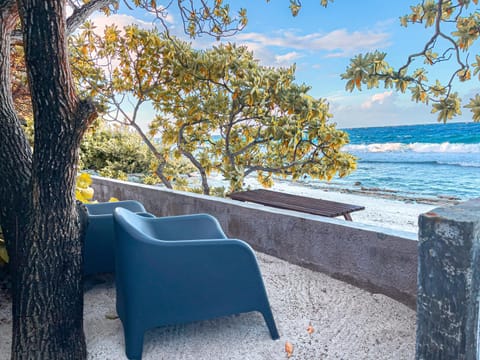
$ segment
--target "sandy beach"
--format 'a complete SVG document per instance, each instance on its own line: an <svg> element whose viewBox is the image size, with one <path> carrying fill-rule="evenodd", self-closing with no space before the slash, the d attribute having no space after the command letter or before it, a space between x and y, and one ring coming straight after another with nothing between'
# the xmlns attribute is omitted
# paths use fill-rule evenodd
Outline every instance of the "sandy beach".
<svg viewBox="0 0 480 360"><path fill-rule="evenodd" d="M190 324L156 329L148 332L145 337L144 360L175 359L239 359L259 360L286 359L285 344L288 340L293 346L294 351L290 359L306 360L323 359L410 359L414 357L415 339L415 311L383 295L370 293L324 275L286 262L258 252L258 259L281 336L280 340L272 341L260 315L253 313ZM112 277L106 276L85 292L84 322L89 354L89 359L125 359L122 326L120 320L111 318L115 313L115 291ZM366 206L366 210L352 213L355 222L417 233L417 221L418 215L440 205L407 203L401 201L354 194L296 188L294 193ZM11 330L10 303L4 293L0 293L0 359L9 359ZM279 191L291 191L291 184L277 183L273 189ZM306 331L310 324L314 330L313 334Z"/></svg>

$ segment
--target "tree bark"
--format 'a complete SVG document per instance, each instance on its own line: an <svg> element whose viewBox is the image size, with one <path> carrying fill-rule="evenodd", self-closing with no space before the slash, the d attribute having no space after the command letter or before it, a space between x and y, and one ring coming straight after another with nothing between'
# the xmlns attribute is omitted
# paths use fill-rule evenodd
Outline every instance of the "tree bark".
<svg viewBox="0 0 480 360"><path fill-rule="evenodd" d="M0 220L6 236L12 260L12 271L14 276L13 297L13 326L12 359L86 359L86 349L83 331L83 296L81 262L81 240L82 226L76 204L74 192L79 143L89 123L96 116L93 103L79 100L76 95L68 61L65 30L65 0L48 1L40 0L18 0L18 10L23 24L26 63L35 121L35 138L33 155L13 108L11 94L9 68L10 34L18 15L14 1L0 0L0 49L1 53L0 72Z"/></svg>
<svg viewBox="0 0 480 360"><path fill-rule="evenodd" d="M10 83L10 39L9 34L15 26L18 19L18 14L15 1L0 1L0 220L12 263L15 263L15 253L13 245L20 236L24 226L25 211L28 207L28 192L31 176L32 151L22 129L21 124L15 112L13 102Z"/></svg>

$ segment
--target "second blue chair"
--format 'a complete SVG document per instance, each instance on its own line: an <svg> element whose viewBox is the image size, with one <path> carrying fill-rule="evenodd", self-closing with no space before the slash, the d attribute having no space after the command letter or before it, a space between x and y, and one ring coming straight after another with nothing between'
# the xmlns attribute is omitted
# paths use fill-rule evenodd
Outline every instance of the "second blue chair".
<svg viewBox="0 0 480 360"><path fill-rule="evenodd" d="M125 200L127 201L110 202L89 204L85 204L88 218L88 223L84 243L84 260L83 267L85 276L99 273L114 272L115 268L114 255L114 246L115 242L114 229L113 212L115 208L120 207L127 209L133 212L142 213L146 214L146 210L140 202L131 200Z"/></svg>

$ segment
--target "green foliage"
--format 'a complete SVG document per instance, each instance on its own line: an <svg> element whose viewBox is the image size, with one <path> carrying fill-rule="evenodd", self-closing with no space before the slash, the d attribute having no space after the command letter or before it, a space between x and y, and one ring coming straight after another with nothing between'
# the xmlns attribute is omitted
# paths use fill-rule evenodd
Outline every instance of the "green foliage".
<svg viewBox="0 0 480 360"><path fill-rule="evenodd" d="M470 50L480 36L480 13L470 7L472 3L478 6L478 0L439 1L427 0L411 7L411 13L400 18L401 25L406 27L415 24L421 24L432 31L432 36L418 53L409 55L405 64L396 70L387 63L385 53L376 52L354 56L342 77L346 82L346 89L350 91L362 89L362 85L368 88L380 87L391 88L403 93L409 91L413 101L432 105L432 113L438 113L438 121L446 122L456 116L461 114L461 100L454 90L455 84L471 80L471 73L480 77L480 56L476 55L474 63L469 64ZM427 77L427 69L432 70L434 66L443 62L449 62L453 64L454 69L443 81L436 79L432 81ZM476 94L464 108L471 109L473 121L480 121L479 98ZM411 68L416 59L422 60L427 68Z"/></svg>
<svg viewBox="0 0 480 360"><path fill-rule="evenodd" d="M306 174L319 179L331 179L336 173L343 177L355 168L355 158L339 150L349 141L346 133L335 128L335 124L329 123L330 114L326 100L312 98L308 93L309 87L294 83L295 68L272 68L259 65L252 53L245 48L229 44L202 51L193 50L189 44L163 36L154 30L146 31L130 25L125 28L121 37L116 27L106 27L103 37L95 35L88 25L72 40L73 49L90 48L92 52L76 52L82 59L79 63L92 65L96 62L119 65L110 73L100 69L96 72L87 71L78 73L97 74L92 78L88 75L79 77L79 83L90 84L86 87L115 113L115 120L135 128L154 154L158 164L156 174L168 187L175 178L177 187L183 187L181 171L174 163L180 159L187 159L201 176L203 193L211 193L207 175L218 170L230 183L230 191L242 189L244 177L256 171L259 181L265 186L272 186L272 174L296 179ZM149 136L144 135L135 119L139 107L148 100L158 114L151 122ZM128 96L136 100L134 115L128 116L120 100ZM161 137L161 147L150 140L151 136ZM169 173L173 168L177 174ZM119 120L117 114L122 114Z"/></svg>
<svg viewBox="0 0 480 360"><path fill-rule="evenodd" d="M83 170L95 170L100 176L122 180L129 180L128 174L140 174L140 181L147 184L158 184L163 181L154 173L160 164L145 144L141 137L131 129L124 126L108 126L104 124L96 127L88 132L85 136L81 145L80 152L80 165ZM169 160L162 171L165 176L173 185L176 189L183 190L187 190L189 185L188 176L196 170L187 159L182 158L176 159L168 153L168 149L161 150Z"/></svg>
<svg viewBox="0 0 480 360"><path fill-rule="evenodd" d="M471 99L469 104L465 105L465 108L470 108L473 114L473 120L479 122L480 120L480 95L476 94L475 97Z"/></svg>
<svg viewBox="0 0 480 360"><path fill-rule="evenodd" d="M230 183L230 191L242 189L244 177L256 171L259 182L266 186L272 186L272 174L296 179L305 174L321 179L330 179L337 173L342 177L355 168L355 159L339 150L348 140L347 134L336 129L334 124L329 124L328 104L322 99L315 99L308 94L309 86L294 84L295 67L281 69L260 66L249 50L232 44L222 45L203 51L192 50L188 45L179 43L176 47L177 51L173 65L175 75L180 91L175 92L176 96L163 106L164 112L168 109L175 121L162 117L156 118L151 124L152 131L161 130L163 143L190 159L203 178L213 171L219 171Z"/></svg>
<svg viewBox="0 0 480 360"><path fill-rule="evenodd" d="M299 13L301 9L302 5L300 0L290 0L290 4L289 7L291 12L293 16L297 16ZM320 0L320 4L325 7L327 6L329 2L333 2L333 0ZM268 2L271 0L265 0Z"/></svg>
<svg viewBox="0 0 480 360"><path fill-rule="evenodd" d="M153 157L139 136L135 133L124 127L108 127L104 125L92 130L85 135L80 148L80 168L85 169L94 170L103 176L122 179L126 179L126 174L137 173L147 173L153 160Z"/></svg>

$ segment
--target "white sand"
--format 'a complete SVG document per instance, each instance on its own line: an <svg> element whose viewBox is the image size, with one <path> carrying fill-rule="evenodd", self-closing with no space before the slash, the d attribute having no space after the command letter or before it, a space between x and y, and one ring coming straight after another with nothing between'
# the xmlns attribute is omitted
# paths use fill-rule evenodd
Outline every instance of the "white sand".
<svg viewBox="0 0 480 360"><path fill-rule="evenodd" d="M271 340L263 319L257 312L189 324L155 329L145 334L143 360L247 360L267 360L286 359L285 344L288 340L295 347L291 360L344 359L393 359L413 359L415 343L415 311L383 295L372 294L319 273L302 268L263 254L257 254L281 338L276 341ZM102 360L112 360L125 359L123 333L120 319L107 319L115 314L114 285L109 281L93 288L85 293L84 323L89 359ZM10 333L9 308L3 304L0 308L0 359L8 359L10 351ZM311 335L306 331L309 325L315 330Z"/></svg>
<svg viewBox="0 0 480 360"><path fill-rule="evenodd" d="M240 360L287 359L284 342L288 341L294 345L293 360L340 359L410 359L414 358L415 338L415 311L385 296L367 292L322 274L302 268L263 254L257 254L281 338L277 341L272 341L261 316L255 313L246 314L185 325L161 328L146 332L143 360L177 359L220 360L227 359ZM84 320L89 360L125 359L121 321L108 319L115 313L114 287L111 280L85 292L85 311ZM296 191L310 196L366 206L366 210L352 213L353 221L401 230L417 232L417 215L439 205L420 205L356 195L321 191L304 188ZM9 359L11 340L10 305L0 294L0 359ZM280 183L274 189L280 191L292 189ZM310 323L314 327L314 334L309 334L306 330Z"/></svg>

